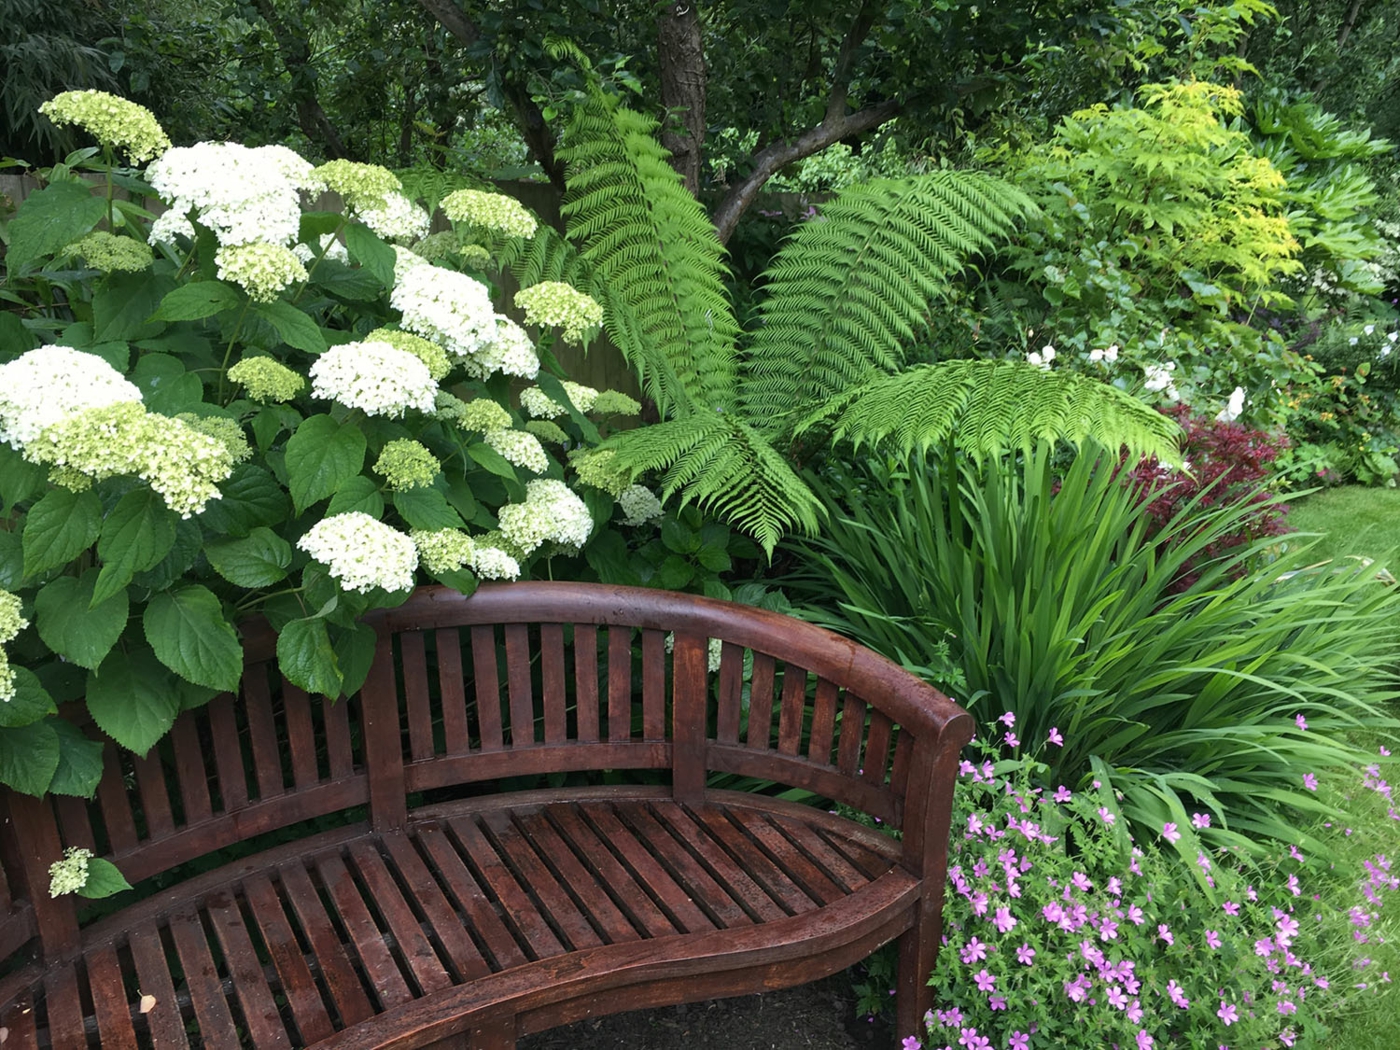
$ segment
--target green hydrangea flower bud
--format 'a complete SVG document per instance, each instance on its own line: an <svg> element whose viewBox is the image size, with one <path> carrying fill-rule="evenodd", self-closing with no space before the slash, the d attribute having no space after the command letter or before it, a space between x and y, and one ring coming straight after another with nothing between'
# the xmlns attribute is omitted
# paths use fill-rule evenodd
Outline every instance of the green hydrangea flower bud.
<svg viewBox="0 0 1400 1050"><path fill-rule="evenodd" d="M525 424L524 429L544 442L562 446L569 442L569 436L556 424L548 420L531 420Z"/></svg>
<svg viewBox="0 0 1400 1050"><path fill-rule="evenodd" d="M230 281L243 287L254 301L269 302L275 300L282 290L294 283L307 280L308 274L303 263L291 249L278 245L259 242L219 248L215 255L219 279Z"/></svg>
<svg viewBox="0 0 1400 1050"><path fill-rule="evenodd" d="M458 529L412 530L410 536L418 550L421 565L431 573L440 573L457 571L470 564L475 552L475 543L469 535Z"/></svg>
<svg viewBox="0 0 1400 1050"><path fill-rule="evenodd" d="M112 94L96 90L80 90L61 93L39 107L39 111L56 124L78 126L90 133L100 144L111 149L125 151L133 163L140 164L164 153L172 145L170 140L150 110Z"/></svg>
<svg viewBox="0 0 1400 1050"><path fill-rule="evenodd" d="M641 413L641 404L629 395L613 390L606 390L598 393L591 410L596 415L612 415L635 416Z"/></svg>
<svg viewBox="0 0 1400 1050"><path fill-rule="evenodd" d="M603 490L616 498L633 483L632 471L617 464L615 452L608 450L583 449L571 455L570 460L580 483Z"/></svg>
<svg viewBox="0 0 1400 1050"><path fill-rule="evenodd" d="M603 309L597 301L564 282L546 281L522 290L515 295L515 305L524 311L527 323L560 328L563 340L576 344L597 330L603 319Z"/></svg>
<svg viewBox="0 0 1400 1050"><path fill-rule="evenodd" d="M244 386L247 395L251 400L261 403L280 403L292 400L302 392L307 382L303 377L270 357L251 357L243 359L229 369L227 374L229 379Z"/></svg>
<svg viewBox="0 0 1400 1050"><path fill-rule="evenodd" d="M220 441L228 451L232 463L237 464L248 460L252 454L252 449L240 424L235 420L219 416L199 416L193 413L180 413L175 418L187 424L191 429Z"/></svg>
<svg viewBox="0 0 1400 1050"><path fill-rule="evenodd" d="M312 175L333 192L338 193L349 207L358 210L383 208L389 194L402 192L402 183L392 172L382 166L339 159L330 161L315 168Z"/></svg>
<svg viewBox="0 0 1400 1050"><path fill-rule="evenodd" d="M433 380L439 381L448 375L452 368L452 363L445 350L428 340L404 331L385 328L379 328L367 335L364 340L385 342L399 349L412 354L426 365Z"/></svg>
<svg viewBox="0 0 1400 1050"><path fill-rule="evenodd" d="M509 236L527 238L533 236L538 224L534 216L514 198L500 194L466 189L456 191L443 199L440 206L450 220L501 232Z"/></svg>
<svg viewBox="0 0 1400 1050"><path fill-rule="evenodd" d="M387 443L373 466L373 470L385 478L389 488L395 492L430 486L441 471L441 464L431 451L417 441L406 439L397 439Z"/></svg>
<svg viewBox="0 0 1400 1050"><path fill-rule="evenodd" d="M105 231L95 231L67 246L65 253L84 258L92 268L105 272L139 272L148 268L153 262L153 253L148 245L129 237L120 237Z"/></svg>

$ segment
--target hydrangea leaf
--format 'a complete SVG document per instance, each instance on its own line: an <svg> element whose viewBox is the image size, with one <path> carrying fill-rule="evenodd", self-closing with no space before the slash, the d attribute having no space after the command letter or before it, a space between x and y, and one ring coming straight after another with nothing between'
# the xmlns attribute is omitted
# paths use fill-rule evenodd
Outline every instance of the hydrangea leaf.
<svg viewBox="0 0 1400 1050"><path fill-rule="evenodd" d="M147 640L161 663L191 682L219 690L236 690L242 673L243 655L235 629L224 618L219 600L211 591L201 585L188 585L177 590L158 593L148 604L143 620Z"/></svg>
<svg viewBox="0 0 1400 1050"><path fill-rule="evenodd" d="M9 702L0 703L0 728L16 728L34 723L49 715L58 713L56 705L36 675L26 667L13 667L15 693Z"/></svg>
<svg viewBox="0 0 1400 1050"><path fill-rule="evenodd" d="M40 797L49 789L60 761L61 746L58 735L49 719L21 727L0 729L0 782L20 792Z"/></svg>
<svg viewBox="0 0 1400 1050"><path fill-rule="evenodd" d="M102 899L133 888L113 863L99 857L93 857L88 860L88 871L87 880L83 887L76 892L81 896L90 899Z"/></svg>
<svg viewBox="0 0 1400 1050"><path fill-rule="evenodd" d="M443 494L434 488L417 488L395 493L393 497L394 507L412 528L430 530L465 527L463 520L449 505Z"/></svg>
<svg viewBox="0 0 1400 1050"><path fill-rule="evenodd" d="M395 267L397 258L394 249L361 223L356 222L346 227L346 247L351 256L383 284L387 288L393 288L395 281Z"/></svg>
<svg viewBox="0 0 1400 1050"><path fill-rule="evenodd" d="M199 517L202 525L213 533L245 537L254 527L279 524L287 518L287 502L285 492L271 473L261 467L250 464L242 464L235 468L229 479L220 486L223 496L220 500L212 501Z"/></svg>
<svg viewBox="0 0 1400 1050"><path fill-rule="evenodd" d="M310 416L299 425L296 432L287 442L285 459L289 487L297 514L314 503L335 493L341 485L360 473L367 445L363 432L355 426L343 426L327 414Z"/></svg>
<svg viewBox="0 0 1400 1050"><path fill-rule="evenodd" d="M316 354L324 352L327 348L326 340L320 329L306 313L286 302L277 301L253 304L253 312L271 324L285 343L293 348Z"/></svg>
<svg viewBox="0 0 1400 1050"><path fill-rule="evenodd" d="M148 652L143 649L134 653L111 653L98 670L88 676L86 695L87 707L98 727L120 745L143 756L167 733L180 711L180 698L169 671Z"/></svg>
<svg viewBox="0 0 1400 1050"><path fill-rule="evenodd" d="M351 627L339 629L333 648L338 667L342 675L341 692L346 696L351 696L360 690L368 676L376 652L377 638L372 628L362 624L356 624Z"/></svg>
<svg viewBox="0 0 1400 1050"><path fill-rule="evenodd" d="M91 230L106 214L106 201L92 193L91 187L83 183L63 181L53 183L23 201L8 228L10 239L6 259L10 275L17 275L31 263L59 251Z"/></svg>
<svg viewBox="0 0 1400 1050"><path fill-rule="evenodd" d="M194 563L201 551L204 540L199 521L192 519L176 519L174 545L158 564L149 570L136 573L132 581L139 586L154 591L164 590L187 571ZM211 508L218 506L216 502L211 504ZM208 510L201 518L207 516Z"/></svg>
<svg viewBox="0 0 1400 1050"><path fill-rule="evenodd" d="M20 533L10 532L0 532L0 588L13 591L20 587L24 578L23 563L23 541Z"/></svg>
<svg viewBox="0 0 1400 1050"><path fill-rule="evenodd" d="M153 337L159 333L164 324L148 320L176 284L171 277L146 272L141 274L113 274L107 277L93 296L94 339L98 342L127 342Z"/></svg>
<svg viewBox="0 0 1400 1050"><path fill-rule="evenodd" d="M340 694L344 679L334 650L331 644L325 620L318 618L293 620L279 632L277 646L279 668L288 681L310 694L335 697Z"/></svg>
<svg viewBox="0 0 1400 1050"><path fill-rule="evenodd" d="M496 475L513 481L517 479L514 467L498 452L485 443L478 442L467 447L467 452L471 459L487 470Z"/></svg>
<svg viewBox="0 0 1400 1050"><path fill-rule="evenodd" d="M100 604L124 589L136 573L152 569L164 559L174 545L176 536L175 515L166 508L161 497L148 487L126 493L104 520L98 542L98 554L103 563L91 600L94 605Z"/></svg>
<svg viewBox="0 0 1400 1050"><path fill-rule="evenodd" d="M244 295L233 286L220 281L199 281L178 287L166 294L149 319L160 321L188 321L201 320L239 307L244 302Z"/></svg>
<svg viewBox="0 0 1400 1050"><path fill-rule="evenodd" d="M48 471L46 466L30 462L7 444L0 441L0 505L7 509L27 500L45 487Z"/></svg>
<svg viewBox="0 0 1400 1050"><path fill-rule="evenodd" d="M93 603L93 594L99 575L98 569L88 569L80 578L61 576L47 584L35 598L36 628L42 640L52 650L73 663L89 669L96 669L104 660L127 625L129 607L126 590L120 589L105 601Z"/></svg>
<svg viewBox="0 0 1400 1050"><path fill-rule="evenodd" d="M144 404L150 411L170 415L190 410L203 402L204 393L203 384L198 375L188 371L178 358L166 354L148 353L141 356L129 378L141 391Z"/></svg>
<svg viewBox="0 0 1400 1050"><path fill-rule="evenodd" d="M358 475L338 488L327 509L327 516L356 511L364 513L376 519L382 518L384 509L384 500L379 491L379 486L371 479L362 475Z"/></svg>
<svg viewBox="0 0 1400 1050"><path fill-rule="evenodd" d="M63 488L54 488L31 507L26 518L23 534L25 576L32 576L48 569L67 564L93 544L99 536L102 525L102 506L96 495L91 492L75 493Z"/></svg>
<svg viewBox="0 0 1400 1050"><path fill-rule="evenodd" d="M270 586L285 578L292 559L292 548L288 542L266 527L259 527L252 530L247 537L210 544L206 548L206 554L215 571L226 580L240 587L255 588Z"/></svg>
<svg viewBox="0 0 1400 1050"><path fill-rule="evenodd" d="M49 787L51 793L87 798L93 797L103 774L103 746L101 742L89 739L73 724L61 719L56 719L51 722L58 736L60 748L60 760Z"/></svg>

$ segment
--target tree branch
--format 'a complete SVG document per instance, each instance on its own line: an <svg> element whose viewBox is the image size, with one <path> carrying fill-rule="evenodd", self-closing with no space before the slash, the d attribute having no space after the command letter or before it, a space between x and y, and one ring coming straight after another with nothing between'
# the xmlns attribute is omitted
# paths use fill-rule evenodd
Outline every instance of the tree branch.
<svg viewBox="0 0 1400 1050"><path fill-rule="evenodd" d="M292 95L300 127L310 140L323 143L332 159L348 158L349 153L343 141L316 97L312 75L310 48L306 39L290 30L273 6L271 0L254 0L254 5L272 33L283 64L292 80Z"/></svg>
<svg viewBox="0 0 1400 1050"><path fill-rule="evenodd" d="M475 24L471 22L453 0L419 0L419 5L439 22L453 37L466 46L475 46L481 34Z"/></svg>
<svg viewBox="0 0 1400 1050"><path fill-rule="evenodd" d="M727 242L744 211L753 203L762 187L770 178L787 165L817 153L844 138L875 129L897 115L902 107L899 101L892 99L834 120L826 119L819 125L805 132L795 140L774 142L754 156L754 169L742 180L730 188L713 212L712 219L722 244Z"/></svg>

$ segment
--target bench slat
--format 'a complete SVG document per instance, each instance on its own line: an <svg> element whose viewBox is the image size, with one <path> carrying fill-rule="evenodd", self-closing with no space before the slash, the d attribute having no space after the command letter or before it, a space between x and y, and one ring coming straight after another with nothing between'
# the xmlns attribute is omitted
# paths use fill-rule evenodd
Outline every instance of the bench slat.
<svg viewBox="0 0 1400 1050"><path fill-rule="evenodd" d="M224 994L223 986L209 949L204 928L197 914L187 913L171 917L168 924L184 976L185 985L191 999L204 1045L219 1050L236 1050L238 1043L233 1018Z"/></svg>
<svg viewBox="0 0 1400 1050"><path fill-rule="evenodd" d="M188 1041L170 973L168 961L158 933L153 928L131 929L128 935L128 945L136 971L140 992L153 996L155 1003L151 1010L142 1015L155 1050L188 1050Z"/></svg>
<svg viewBox="0 0 1400 1050"><path fill-rule="evenodd" d="M349 726L349 700L338 701L322 697L320 704L331 780L340 780L354 775L354 757Z"/></svg>
<svg viewBox="0 0 1400 1050"><path fill-rule="evenodd" d="M417 905L423 912L434 935L438 938L452 966L456 982L464 982L489 973L490 968L472 941L455 909L447 899L410 840L402 834L385 835L381 841Z"/></svg>
<svg viewBox="0 0 1400 1050"><path fill-rule="evenodd" d="M117 855L135 850L139 842L130 803L123 780L120 753L114 743L108 741L103 747L103 774L98 787L98 797L109 847Z"/></svg>
<svg viewBox="0 0 1400 1050"><path fill-rule="evenodd" d="M772 859L784 872L802 887L804 892L823 905L834 903L846 894L807 857L800 852L774 825L761 814L741 809L731 810L730 816Z"/></svg>
<svg viewBox="0 0 1400 1050"><path fill-rule="evenodd" d="M571 848L542 814L537 812L523 812L517 816L517 822L539 852L570 888L593 924L601 930L607 944L638 940L638 931L609 896L607 885L579 861Z"/></svg>
<svg viewBox="0 0 1400 1050"><path fill-rule="evenodd" d="M450 826L463 852L480 874L492 896L497 900L531 958L543 958L564 953L565 949L543 916L488 840L472 819L465 818L451 821Z"/></svg>
<svg viewBox="0 0 1400 1050"><path fill-rule="evenodd" d="M206 707L209 716L219 791L224 812L232 812L246 807L249 801L246 777L235 714L234 698L228 693L213 698ZM245 671L245 677L254 676L262 670L259 665L251 665Z"/></svg>
<svg viewBox="0 0 1400 1050"><path fill-rule="evenodd" d="M304 691L282 678L281 692L294 787L299 790L314 786L320 779L316 755L316 745L310 699Z"/></svg>
<svg viewBox="0 0 1400 1050"><path fill-rule="evenodd" d="M863 758L863 767L859 775L870 785L884 785L889 759L892 729L892 721L880 710L872 710L869 719L869 725Z"/></svg>
<svg viewBox="0 0 1400 1050"><path fill-rule="evenodd" d="M399 954L406 963L422 994L430 994L453 983L408 903L404 898L378 851L370 842L360 841L350 845L350 857L376 909L387 924L397 944Z"/></svg>
<svg viewBox="0 0 1400 1050"><path fill-rule="evenodd" d="M188 712L178 717L172 728L171 739L174 753L176 773L180 788L184 823L188 825L211 819L212 811L208 773L193 714Z"/></svg>
<svg viewBox="0 0 1400 1050"><path fill-rule="evenodd" d="M495 632L491 626L474 626L471 630L475 695L480 729L481 750L486 751L501 751L504 745L501 718L500 690L496 654Z"/></svg>
<svg viewBox="0 0 1400 1050"><path fill-rule="evenodd" d="M810 761L826 766L832 765L833 759L832 755L836 716L836 703L839 690L834 683L826 679L819 679L815 691L807 756Z"/></svg>
<svg viewBox="0 0 1400 1050"><path fill-rule="evenodd" d="M449 838L438 825L420 825L415 832L428 858L454 899L456 908L465 915L472 928L481 939L486 950L494 960L494 969L504 969L525 963L526 956L488 901L485 893L467 868Z"/></svg>
<svg viewBox="0 0 1400 1050"><path fill-rule="evenodd" d="M457 628L443 628L435 632L439 682L446 755L466 754L470 749L470 742L460 636Z"/></svg>
<svg viewBox="0 0 1400 1050"><path fill-rule="evenodd" d="M666 739L666 690L667 678L665 662L665 633L655 630L642 630L642 670L643 740L659 741Z"/></svg>
<svg viewBox="0 0 1400 1050"><path fill-rule="evenodd" d="M559 744L568 740L567 712L567 698L563 625L546 623L540 626L541 693L544 722L544 741L548 744Z"/></svg>
<svg viewBox="0 0 1400 1050"><path fill-rule="evenodd" d="M721 843L782 907L789 914L800 914L820 905L778 867L719 810L709 807L698 809L696 816L711 836Z"/></svg>
<svg viewBox="0 0 1400 1050"><path fill-rule="evenodd" d="M753 652L748 728L746 742L749 749L768 750L770 746L775 668L774 657L760 652Z"/></svg>
<svg viewBox="0 0 1400 1050"><path fill-rule="evenodd" d="M243 892L274 967L291 1010L299 1038L299 1044L308 1044L330 1036L335 1031L320 993L274 887L267 875L259 874L244 880Z"/></svg>
<svg viewBox="0 0 1400 1050"><path fill-rule="evenodd" d="M688 894L700 904L718 927L733 928L754 925L754 920L730 895L724 887L682 847L670 835L644 803L621 803L616 808L619 815L659 859L673 879L685 888Z"/></svg>
<svg viewBox="0 0 1400 1050"><path fill-rule="evenodd" d="M26 991L17 997L9 1010L0 1018L0 1022L8 1031L7 1043L11 1040L16 1047L36 1047L38 1042L32 995Z"/></svg>
<svg viewBox="0 0 1400 1050"><path fill-rule="evenodd" d="M315 865L341 924L347 932L365 972L369 984L384 1010L411 1000L414 996L393 958L381 932L376 925L358 888L340 856L333 854L316 858Z"/></svg>
<svg viewBox="0 0 1400 1050"><path fill-rule="evenodd" d="M782 754L795 756L799 753L806 710L807 670L789 662L784 669L779 718L778 752Z"/></svg>
<svg viewBox="0 0 1400 1050"><path fill-rule="evenodd" d="M582 856L599 883L610 890L613 899L632 925L649 937L665 936L677 932L678 928L656 905L644 889L599 838L591 826L586 823L575 808L555 806L549 809L547 818L567 843Z"/></svg>
<svg viewBox="0 0 1400 1050"><path fill-rule="evenodd" d="M122 974L116 951L109 945L101 945L88 952L86 958L88 980L101 1046L106 1050L110 1047L114 1050L136 1050L137 1044Z"/></svg>
<svg viewBox="0 0 1400 1050"><path fill-rule="evenodd" d="M583 743L599 741L598 631L595 625L577 624L573 626L574 634L573 655L574 659L576 710L576 739Z"/></svg>
<svg viewBox="0 0 1400 1050"><path fill-rule="evenodd" d="M79 992L76 969L72 964L55 966L47 971L44 978L45 1000L47 1011L48 1028L53 1050L87 1050L88 1044L85 1032L85 1020Z"/></svg>
<svg viewBox="0 0 1400 1050"><path fill-rule="evenodd" d="M713 838L679 804L661 801L652 804L651 808L660 823L680 840L730 896L734 897L747 912L761 922L784 918L787 914L752 877L739 866L718 841Z"/></svg>
<svg viewBox="0 0 1400 1050"><path fill-rule="evenodd" d="M531 678L531 656L527 626L522 624L509 624L504 627L509 708L511 748L532 747L536 742L533 688Z"/></svg>
<svg viewBox="0 0 1400 1050"><path fill-rule="evenodd" d="M430 709L425 635L421 631L411 631L399 635L404 691L404 706L406 711L411 757L416 761L431 759L434 754L432 723L432 713Z"/></svg>
<svg viewBox="0 0 1400 1050"><path fill-rule="evenodd" d="M645 846L611 811L590 808L586 815L598 834L622 859L632 876L667 913L673 923L683 932L707 931L716 928L716 924L695 904L690 894L672 878L670 874L657 863Z"/></svg>
<svg viewBox="0 0 1400 1050"><path fill-rule="evenodd" d="M299 862L279 868L278 877L285 898L291 905L296 918L308 941L343 1027L355 1024L371 1016L375 1013L352 963L306 870Z"/></svg>
<svg viewBox="0 0 1400 1050"><path fill-rule="evenodd" d="M631 739L632 733L631 719L632 715L632 655L631 644L632 628L614 625L607 629L608 651L608 739L613 742L622 742Z"/></svg>
<svg viewBox="0 0 1400 1050"><path fill-rule="evenodd" d="M566 951L601 945L603 941L574 901L540 859L531 844L514 825L508 814L497 812L484 815L483 823L490 833L498 853L515 870L532 897L539 902L541 915L562 934L566 942Z"/></svg>
<svg viewBox="0 0 1400 1050"><path fill-rule="evenodd" d="M719 674L719 692L717 716L716 737L720 742L738 743L742 711L742 694L744 667L744 649L726 640L721 647L721 662Z"/></svg>
<svg viewBox="0 0 1400 1050"><path fill-rule="evenodd" d="M259 667L244 675L243 704L248 726L248 736L260 801L279 796L284 793L283 769L266 668Z"/></svg>
<svg viewBox="0 0 1400 1050"><path fill-rule="evenodd" d="M206 910L225 961L249 1034L258 1047L287 1048L291 1045L269 986L245 925L241 910L232 894L222 894L206 901Z"/></svg>
<svg viewBox="0 0 1400 1050"><path fill-rule="evenodd" d="M160 751L159 747L150 749L146 756L132 756L142 813L146 824L146 838L151 839L160 839L168 837L174 832L174 824Z"/></svg>

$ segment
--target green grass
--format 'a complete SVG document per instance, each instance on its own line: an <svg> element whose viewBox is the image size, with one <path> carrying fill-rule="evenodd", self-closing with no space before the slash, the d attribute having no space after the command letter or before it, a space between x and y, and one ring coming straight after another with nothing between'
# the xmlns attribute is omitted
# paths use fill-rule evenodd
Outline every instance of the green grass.
<svg viewBox="0 0 1400 1050"><path fill-rule="evenodd" d="M1316 561L1361 556L1378 559L1395 550L1400 550L1400 490L1357 486L1345 486L1319 492L1290 504L1288 524L1297 531L1322 534L1315 549Z"/></svg>

